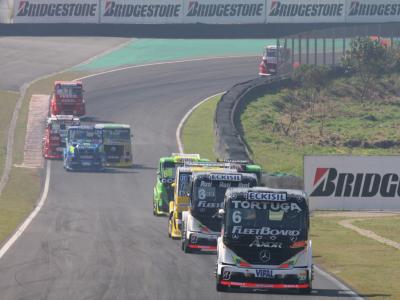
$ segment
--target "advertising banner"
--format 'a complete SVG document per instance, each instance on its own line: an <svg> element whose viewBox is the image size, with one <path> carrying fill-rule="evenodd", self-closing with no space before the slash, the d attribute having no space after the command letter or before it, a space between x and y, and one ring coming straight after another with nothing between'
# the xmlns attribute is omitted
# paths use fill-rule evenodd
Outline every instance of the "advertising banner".
<svg viewBox="0 0 400 300"><path fill-rule="evenodd" d="M346 9L345 0L267 0L266 22L269 23L345 23Z"/></svg>
<svg viewBox="0 0 400 300"><path fill-rule="evenodd" d="M265 4L265 0L186 0L184 3L184 17L183 22L188 23L224 24L260 24L265 23L265 15L266 9Z"/></svg>
<svg viewBox="0 0 400 300"><path fill-rule="evenodd" d="M99 0L15 0L14 9L14 23L98 23L99 19Z"/></svg>
<svg viewBox="0 0 400 300"><path fill-rule="evenodd" d="M347 0L347 9L346 22L351 23L355 23L360 22L364 23L381 22L400 22L400 0Z"/></svg>
<svg viewBox="0 0 400 300"><path fill-rule="evenodd" d="M316 209L360 210L400 210L400 156L304 156L304 182L305 190L310 198L310 209Z"/></svg>
<svg viewBox="0 0 400 300"><path fill-rule="evenodd" d="M153 1L143 0L101 0L101 23L126 24L166 24L170 23L177 24L182 23L183 9L183 0L157 0Z"/></svg>

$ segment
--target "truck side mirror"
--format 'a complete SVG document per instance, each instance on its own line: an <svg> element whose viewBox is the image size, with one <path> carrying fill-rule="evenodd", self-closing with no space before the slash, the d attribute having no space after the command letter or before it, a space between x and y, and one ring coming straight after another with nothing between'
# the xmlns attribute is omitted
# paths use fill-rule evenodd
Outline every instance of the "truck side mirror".
<svg viewBox="0 0 400 300"><path fill-rule="evenodd" d="M176 183L174 182L170 185L174 188L176 187Z"/></svg>
<svg viewBox="0 0 400 300"><path fill-rule="evenodd" d="M218 218L222 218L221 219L223 218L225 214L225 210L223 209L219 209L218 212Z"/></svg>

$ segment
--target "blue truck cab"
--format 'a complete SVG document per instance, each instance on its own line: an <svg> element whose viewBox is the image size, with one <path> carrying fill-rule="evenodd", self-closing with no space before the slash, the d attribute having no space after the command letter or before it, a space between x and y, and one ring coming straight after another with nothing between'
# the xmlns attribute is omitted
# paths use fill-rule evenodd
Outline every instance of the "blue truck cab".
<svg viewBox="0 0 400 300"><path fill-rule="evenodd" d="M81 126L73 126L69 127L66 139L66 146L64 149L64 168L69 171L80 170L92 170L99 171L103 170L105 158L102 137L102 132L101 130L89 125L83 125Z"/></svg>

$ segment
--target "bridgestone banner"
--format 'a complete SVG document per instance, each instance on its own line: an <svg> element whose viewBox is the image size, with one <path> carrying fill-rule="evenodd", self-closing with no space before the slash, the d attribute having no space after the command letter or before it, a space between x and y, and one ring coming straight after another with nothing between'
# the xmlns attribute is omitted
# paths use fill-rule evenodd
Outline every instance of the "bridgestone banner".
<svg viewBox="0 0 400 300"><path fill-rule="evenodd" d="M158 0L154 1L144 0L102 0L101 17L101 23L112 23L116 24L120 23L131 24L151 24L182 23L183 9L183 1L179 0Z"/></svg>
<svg viewBox="0 0 400 300"><path fill-rule="evenodd" d="M266 22L269 23L344 23L346 14L346 5L345 0L267 0L267 7Z"/></svg>
<svg viewBox="0 0 400 300"><path fill-rule="evenodd" d="M305 156L304 161L304 182L305 190L310 198L310 209L316 209L362 210L400 210L400 156Z"/></svg>
<svg viewBox="0 0 400 300"><path fill-rule="evenodd" d="M245 24L261 23L265 23L265 13L266 11L265 0L188 0L184 2L184 23L197 23L220 24L234 24L247 23Z"/></svg>
<svg viewBox="0 0 400 300"><path fill-rule="evenodd" d="M14 23L99 23L99 4L98 0L68 0L70 1L62 0L16 0L14 7Z"/></svg>
<svg viewBox="0 0 400 300"><path fill-rule="evenodd" d="M349 23L354 23L361 22L365 23L378 22L400 22L400 0L348 0L347 3L347 14L346 21Z"/></svg>

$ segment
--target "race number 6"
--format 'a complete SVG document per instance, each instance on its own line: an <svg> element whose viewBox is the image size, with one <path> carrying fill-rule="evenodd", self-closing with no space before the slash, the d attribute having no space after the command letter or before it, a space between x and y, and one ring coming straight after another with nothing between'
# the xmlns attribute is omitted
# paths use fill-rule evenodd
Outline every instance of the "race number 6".
<svg viewBox="0 0 400 300"><path fill-rule="evenodd" d="M239 211L235 211L232 215L232 219L234 223L240 223L241 221L241 212Z"/></svg>

